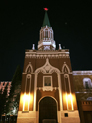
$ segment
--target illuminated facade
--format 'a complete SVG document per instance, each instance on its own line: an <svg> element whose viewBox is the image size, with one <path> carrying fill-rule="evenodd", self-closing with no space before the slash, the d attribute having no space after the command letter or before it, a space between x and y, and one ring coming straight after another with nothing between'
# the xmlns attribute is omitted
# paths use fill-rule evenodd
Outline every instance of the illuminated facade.
<svg viewBox="0 0 92 123"><path fill-rule="evenodd" d="M46 122L46 119L52 119L57 122L62 123L80 123L79 113L78 110L77 106L76 99L73 82L73 76L70 59L69 54L69 50L67 49L62 49L60 44L59 43L59 48L60 49L56 50L56 45L54 39L53 31L51 26L50 25L48 17L47 12L45 12L45 18L44 16L43 26L41 27L40 34L40 40L38 43L38 50L35 50L35 45L33 45L32 50L26 50L25 55L24 67L23 71L22 80L21 90L19 108L18 114L17 123L28 123L30 122L35 123L39 123Z"/></svg>

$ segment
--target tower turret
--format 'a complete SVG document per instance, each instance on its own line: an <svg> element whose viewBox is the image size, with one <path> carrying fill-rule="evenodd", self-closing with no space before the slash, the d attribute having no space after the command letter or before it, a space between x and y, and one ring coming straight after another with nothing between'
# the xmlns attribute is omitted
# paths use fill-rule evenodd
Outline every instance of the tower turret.
<svg viewBox="0 0 92 123"><path fill-rule="evenodd" d="M50 25L50 24L47 12L47 10L49 9L45 8L45 14L43 24L40 30L40 39L38 43L38 50L55 50L56 46L54 39L54 36L52 28Z"/></svg>

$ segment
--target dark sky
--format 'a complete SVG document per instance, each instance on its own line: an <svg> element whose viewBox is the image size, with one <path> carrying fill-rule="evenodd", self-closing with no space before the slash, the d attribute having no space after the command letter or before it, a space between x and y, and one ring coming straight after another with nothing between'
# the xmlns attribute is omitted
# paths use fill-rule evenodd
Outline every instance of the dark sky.
<svg viewBox="0 0 92 123"><path fill-rule="evenodd" d="M29 0L21 1L21 3L16 2L8 2L8 0L3 0L3 3L0 3L0 81L11 81L13 75L18 64L19 65L20 65L23 70L24 59L25 53L25 49L30 49L32 48L32 44L35 43L37 50L37 46L39 39L39 32L43 22L44 14L45 13L43 9L44 7L48 7L49 9L48 14L51 26L52 26L54 33L54 38L56 42L57 46L57 50L59 42L62 46L65 46L65 48L70 50L70 54L72 67L73 70L92 70L92 43L91 45L92 39L92 8L91 1L87 0L83 2L80 0L81 1L75 0L60 0L60 2L57 0L58 1L46 0L39 0L35 1Z"/></svg>

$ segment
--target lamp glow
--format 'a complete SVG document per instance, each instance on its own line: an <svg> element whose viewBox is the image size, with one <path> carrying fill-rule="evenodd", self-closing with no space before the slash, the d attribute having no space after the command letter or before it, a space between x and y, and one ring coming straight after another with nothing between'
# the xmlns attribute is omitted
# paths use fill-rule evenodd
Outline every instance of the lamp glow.
<svg viewBox="0 0 92 123"><path fill-rule="evenodd" d="M14 106L13 114L15 114L16 110L16 108Z"/></svg>

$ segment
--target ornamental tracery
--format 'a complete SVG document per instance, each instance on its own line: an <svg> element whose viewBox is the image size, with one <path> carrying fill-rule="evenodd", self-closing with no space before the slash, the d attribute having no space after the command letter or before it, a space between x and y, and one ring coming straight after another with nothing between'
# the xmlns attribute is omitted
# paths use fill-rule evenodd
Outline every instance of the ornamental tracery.
<svg viewBox="0 0 92 123"><path fill-rule="evenodd" d="M46 61L45 65L44 65L36 70L35 73L39 74L37 73L41 72L45 74L49 74L54 72L59 73L61 72L56 68L52 66L49 62L49 59L47 57Z"/></svg>

